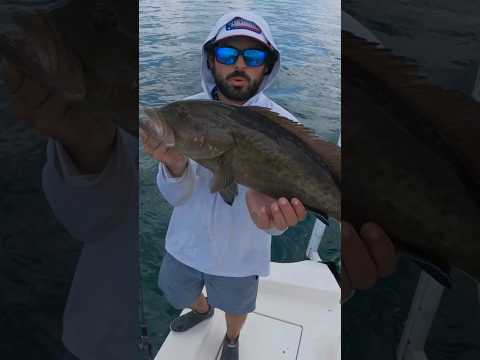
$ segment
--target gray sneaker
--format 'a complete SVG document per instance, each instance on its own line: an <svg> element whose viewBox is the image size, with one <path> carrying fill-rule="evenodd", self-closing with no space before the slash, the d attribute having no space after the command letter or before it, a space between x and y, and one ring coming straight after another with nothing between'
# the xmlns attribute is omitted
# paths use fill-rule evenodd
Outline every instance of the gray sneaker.
<svg viewBox="0 0 480 360"><path fill-rule="evenodd" d="M191 311L185 314L174 319L170 324L170 329L175 332L182 332L186 331L190 329L201 322L208 319L212 317L214 313L214 308L209 305L209 310L205 313L198 313L194 311Z"/></svg>
<svg viewBox="0 0 480 360"><path fill-rule="evenodd" d="M220 360L238 360L239 358L239 336L233 344L231 341L226 335L223 341L222 352Z"/></svg>

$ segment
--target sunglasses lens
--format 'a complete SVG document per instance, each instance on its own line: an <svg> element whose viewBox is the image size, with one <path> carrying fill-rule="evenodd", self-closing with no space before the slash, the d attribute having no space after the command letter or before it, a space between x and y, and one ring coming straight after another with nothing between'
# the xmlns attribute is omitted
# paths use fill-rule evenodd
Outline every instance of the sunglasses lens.
<svg viewBox="0 0 480 360"><path fill-rule="evenodd" d="M235 63L239 55L237 50L233 48L223 47L217 47L219 48L215 48L215 54L217 61L223 64L227 65L231 65Z"/></svg>
<svg viewBox="0 0 480 360"><path fill-rule="evenodd" d="M245 50L243 55L247 66L254 67L260 66L264 64L267 57L267 52L262 50L254 49L248 49L246 50Z"/></svg>
<svg viewBox="0 0 480 360"><path fill-rule="evenodd" d="M264 64L268 55L266 51L257 49L245 49L242 53L245 62L247 66L252 67L256 67L260 66ZM239 52L237 49L229 47L216 47L215 50L215 56L217 61L223 64L227 65L231 65L235 64L239 56Z"/></svg>

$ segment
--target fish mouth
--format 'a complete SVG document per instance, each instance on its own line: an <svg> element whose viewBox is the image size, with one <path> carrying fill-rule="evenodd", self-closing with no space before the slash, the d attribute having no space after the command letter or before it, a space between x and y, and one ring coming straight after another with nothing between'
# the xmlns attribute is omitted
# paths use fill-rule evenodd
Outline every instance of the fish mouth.
<svg viewBox="0 0 480 360"><path fill-rule="evenodd" d="M171 127L167 122L164 117L159 110L151 108L140 107L139 112L139 126L148 136L152 136L162 144L168 147L175 147L175 139L173 131Z"/></svg>

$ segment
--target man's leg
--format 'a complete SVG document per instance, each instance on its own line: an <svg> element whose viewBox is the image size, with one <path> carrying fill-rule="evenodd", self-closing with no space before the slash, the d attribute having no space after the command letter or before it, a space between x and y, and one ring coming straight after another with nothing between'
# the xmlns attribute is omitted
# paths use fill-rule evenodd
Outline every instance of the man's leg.
<svg viewBox="0 0 480 360"><path fill-rule="evenodd" d="M171 322L170 327L171 330L177 332L182 332L188 330L203 321L208 319L213 316L214 310L207 302L206 298L201 294L200 294L194 304L189 307L193 310L178 317Z"/></svg>
<svg viewBox="0 0 480 360"><path fill-rule="evenodd" d="M159 279L159 285L170 304L178 309L190 308L193 310L178 317L171 322L170 327L172 331L181 332L188 330L199 323L212 317L214 312L213 307L210 307L201 292L204 284L202 273L176 260L172 255L165 253L160 272Z"/></svg>
<svg viewBox="0 0 480 360"><path fill-rule="evenodd" d="M241 329L246 320L247 316L246 314L240 315L236 315L228 313L225 313L226 320L227 326L227 333L223 341L222 351L221 356L221 360L239 360L239 337Z"/></svg>
<svg viewBox="0 0 480 360"><path fill-rule="evenodd" d="M205 275L205 283L208 294L208 301L211 306L218 308L224 311L226 315L227 332L223 341L221 360L239 360L239 338L240 332L247 318L247 314L255 310L256 300L258 288L258 276L238 277L227 277L221 276Z"/></svg>
<svg viewBox="0 0 480 360"><path fill-rule="evenodd" d="M239 336L241 329L246 321L247 315L235 315L227 313L225 313L226 322L227 326L227 335L228 339L232 342L236 342L236 341Z"/></svg>
<svg viewBox="0 0 480 360"><path fill-rule="evenodd" d="M196 301L190 308L194 311L201 314L206 313L208 312L210 308L204 295L201 293L198 297Z"/></svg>

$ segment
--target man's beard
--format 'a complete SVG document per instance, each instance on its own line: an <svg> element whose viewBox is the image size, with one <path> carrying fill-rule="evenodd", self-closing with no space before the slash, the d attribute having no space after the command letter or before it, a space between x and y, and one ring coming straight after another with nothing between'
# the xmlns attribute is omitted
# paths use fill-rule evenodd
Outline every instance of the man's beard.
<svg viewBox="0 0 480 360"><path fill-rule="evenodd" d="M213 71L213 75L218 89L225 97L231 100L238 101L246 101L252 97L255 96L260 86L261 82L252 79L245 73L241 71L236 71L230 74L223 79L219 77L215 71ZM247 87L239 87L233 86L227 81L234 77L241 77L247 80Z"/></svg>

